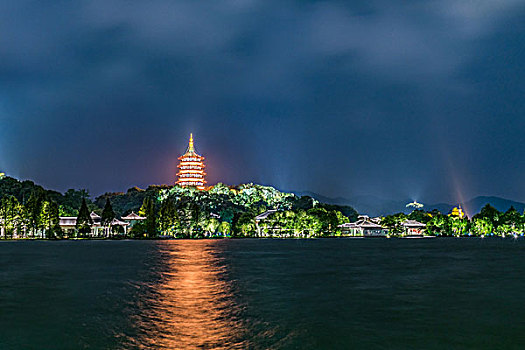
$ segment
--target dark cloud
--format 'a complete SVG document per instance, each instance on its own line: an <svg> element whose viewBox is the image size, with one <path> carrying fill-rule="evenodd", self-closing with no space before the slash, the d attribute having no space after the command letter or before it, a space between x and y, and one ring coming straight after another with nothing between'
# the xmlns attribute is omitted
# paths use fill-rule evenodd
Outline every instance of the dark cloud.
<svg viewBox="0 0 525 350"><path fill-rule="evenodd" d="M209 181L233 183L252 181L287 189L310 190L333 196L367 194L427 201L455 200L480 194L500 195L519 200L525 196L520 180L525 167L521 151L525 147L521 134L524 124L524 2L519 0L466 2L457 0L395 3L387 1L283 1L235 0L214 2L153 0L141 1L106 0L102 1L16 1L0 3L0 167L8 173L62 190L71 187L87 187L95 194L110 190L123 190L130 186L173 182L177 157L185 148L189 132L195 132L198 148L208 159Z"/></svg>

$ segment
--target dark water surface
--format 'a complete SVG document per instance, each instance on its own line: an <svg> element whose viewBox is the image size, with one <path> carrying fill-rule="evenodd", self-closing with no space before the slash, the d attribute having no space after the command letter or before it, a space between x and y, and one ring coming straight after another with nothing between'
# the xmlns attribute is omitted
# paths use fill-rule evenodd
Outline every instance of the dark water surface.
<svg viewBox="0 0 525 350"><path fill-rule="evenodd" d="M65 241L61 242L27 241L0 242L0 349L312 349L525 349L525 240L475 239L427 239L419 240L373 239L267 240L239 240L117 241Z"/></svg>

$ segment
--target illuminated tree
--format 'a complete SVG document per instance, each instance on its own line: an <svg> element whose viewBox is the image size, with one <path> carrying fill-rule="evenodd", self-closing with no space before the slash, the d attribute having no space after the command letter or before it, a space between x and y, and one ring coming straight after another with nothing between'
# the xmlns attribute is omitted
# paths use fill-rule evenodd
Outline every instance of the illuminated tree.
<svg viewBox="0 0 525 350"><path fill-rule="evenodd" d="M468 221L468 219L463 219L455 217L450 218L450 228L454 236L459 236L463 235L467 233Z"/></svg>
<svg viewBox="0 0 525 350"><path fill-rule="evenodd" d="M231 232L231 227L230 223L226 221L222 221L219 226L218 228L218 232L225 236L228 236Z"/></svg>
<svg viewBox="0 0 525 350"><path fill-rule="evenodd" d="M2 226L4 230L4 238L12 237L15 231L22 216L22 212L20 212L20 206L18 200L13 196L6 196L1 199L0 205L0 218L2 222Z"/></svg>
<svg viewBox="0 0 525 350"><path fill-rule="evenodd" d="M43 199L43 195L41 191L36 191L31 193L31 195L26 205L26 214L28 225L30 232L33 237L37 235L39 231L41 226L40 219L41 219L40 215L42 206Z"/></svg>
<svg viewBox="0 0 525 350"><path fill-rule="evenodd" d="M426 229L427 232L437 236L447 235L448 221L448 217L440 214L435 214L427 224Z"/></svg>
<svg viewBox="0 0 525 350"><path fill-rule="evenodd" d="M404 233L404 228L402 225L403 222L407 220L407 216L403 213L397 213L399 214L390 215L383 217L381 221L381 225L384 227L388 228L389 232L394 235L400 235Z"/></svg>
<svg viewBox="0 0 525 350"><path fill-rule="evenodd" d="M158 224L160 232L164 235L176 236L178 231L180 231L181 226L180 222L174 202L171 198L168 198L162 202L159 210L158 219Z"/></svg>
<svg viewBox="0 0 525 350"><path fill-rule="evenodd" d="M151 197L146 197L144 200L142 205L139 211L139 215L147 217L142 223L143 225L139 227L142 228L144 234L149 238L154 238L158 235L156 219L155 204Z"/></svg>
<svg viewBox="0 0 525 350"><path fill-rule="evenodd" d="M498 211L498 210L487 203L481 210L478 214L474 215L473 219L478 218L484 218L489 219L492 223L493 226L496 227L500 224L500 218L502 217L502 213Z"/></svg>
<svg viewBox="0 0 525 350"><path fill-rule="evenodd" d="M40 223L44 234L46 238L50 239L61 238L62 234L62 231L59 224L59 207L55 202L46 200L42 202L40 217Z"/></svg>
<svg viewBox="0 0 525 350"><path fill-rule="evenodd" d="M485 236L490 235L493 231L493 227L492 223L489 219L485 218L474 218L472 222L472 232L474 235L481 236Z"/></svg>
<svg viewBox="0 0 525 350"><path fill-rule="evenodd" d="M212 235L216 233L220 225L221 224L217 218L209 218L206 222L204 227L204 231Z"/></svg>

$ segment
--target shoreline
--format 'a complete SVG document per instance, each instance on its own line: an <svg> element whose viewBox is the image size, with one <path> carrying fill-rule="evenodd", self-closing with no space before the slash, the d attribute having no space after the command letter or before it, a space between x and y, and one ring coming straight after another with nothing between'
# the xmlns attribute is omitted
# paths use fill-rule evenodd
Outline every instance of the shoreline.
<svg viewBox="0 0 525 350"><path fill-rule="evenodd" d="M0 242L31 241L45 241L54 242L77 241L158 241L199 240L312 240L345 239L352 239L383 240L387 239L402 240L438 239L480 239L484 240L489 239L495 239L506 240L510 239L517 240L525 237L520 235L516 236L509 235L504 237L498 236L487 236L483 237L479 236L462 236L458 237L452 236L433 236L411 237L384 237L344 236L312 237L206 237L192 238L184 237L162 238L73 238L57 239L35 238L30 238L0 239Z"/></svg>

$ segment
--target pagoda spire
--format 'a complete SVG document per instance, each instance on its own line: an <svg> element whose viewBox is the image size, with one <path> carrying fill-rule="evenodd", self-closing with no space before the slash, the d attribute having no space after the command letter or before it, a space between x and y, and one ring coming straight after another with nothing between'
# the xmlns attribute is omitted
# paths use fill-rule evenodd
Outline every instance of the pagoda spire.
<svg viewBox="0 0 525 350"><path fill-rule="evenodd" d="M189 145L188 148L187 153L195 153L194 146L193 135L194 134L190 133Z"/></svg>

